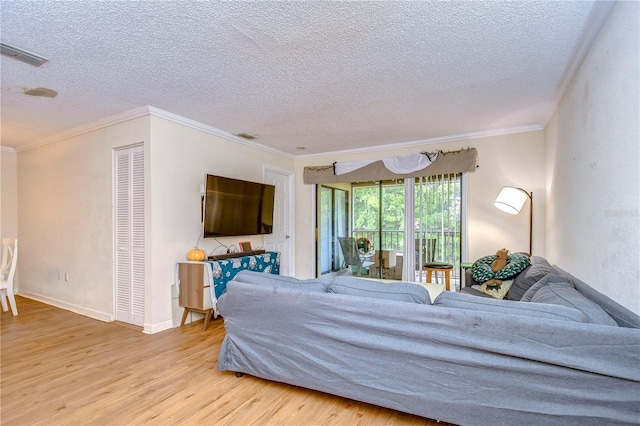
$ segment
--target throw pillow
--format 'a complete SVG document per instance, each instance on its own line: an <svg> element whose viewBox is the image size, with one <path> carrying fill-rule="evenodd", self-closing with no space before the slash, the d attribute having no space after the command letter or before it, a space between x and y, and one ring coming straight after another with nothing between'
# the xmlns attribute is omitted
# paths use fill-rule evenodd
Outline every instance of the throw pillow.
<svg viewBox="0 0 640 426"><path fill-rule="evenodd" d="M478 259L472 264L471 271L474 281L481 283L485 282L493 278L494 273L491 269L491 264L495 259L495 255L488 255Z"/></svg>
<svg viewBox="0 0 640 426"><path fill-rule="evenodd" d="M467 294L450 292L444 292L434 300L434 305L471 311L476 311L487 312L497 314L514 315L522 317L529 317L550 320L559 320L579 322L588 322L584 314L576 309L558 305L552 305L536 304L504 300L498 300L487 297L479 297Z"/></svg>
<svg viewBox="0 0 640 426"><path fill-rule="evenodd" d="M576 290L572 284L562 283L550 283L545 286L543 286L535 293L531 299L531 303L546 304L554 304L571 308L578 310L583 313L589 322L595 324L614 326L618 325L601 307L585 297Z"/></svg>
<svg viewBox="0 0 640 426"><path fill-rule="evenodd" d="M332 280L327 289L329 293L343 294L357 296L399 301L426 304L430 304L431 300L428 291L423 287L417 284L408 282L400 282L386 283L374 280L363 279L351 277L337 277Z"/></svg>
<svg viewBox="0 0 640 426"><path fill-rule="evenodd" d="M508 280L512 278L518 274L528 266L530 265L530 259L529 255L522 253L514 253L509 255L506 266L500 270L496 272L494 278L498 280Z"/></svg>
<svg viewBox="0 0 640 426"><path fill-rule="evenodd" d="M477 260L473 264L471 269L473 278L475 282L483 283L491 279L503 280L507 280L515 276L525 269L530 263L529 256L523 253L516 253L509 255L506 266L496 272L493 271L491 267L492 263L496 260L496 255L485 256Z"/></svg>
<svg viewBox="0 0 640 426"><path fill-rule="evenodd" d="M476 289L481 292L490 296L497 299L504 299L512 286L513 280L504 280L500 286L488 286L485 284L472 286L472 288Z"/></svg>

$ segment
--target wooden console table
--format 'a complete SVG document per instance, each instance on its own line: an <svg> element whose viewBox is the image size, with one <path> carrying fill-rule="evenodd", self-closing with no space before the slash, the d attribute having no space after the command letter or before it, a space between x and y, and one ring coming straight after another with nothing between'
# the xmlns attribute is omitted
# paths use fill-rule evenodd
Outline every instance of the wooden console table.
<svg viewBox="0 0 640 426"><path fill-rule="evenodd" d="M181 326L183 326L190 311L202 313L205 315L204 321L203 332L207 329L210 320L214 313L214 309L211 297L208 265L203 262L198 262L188 263L179 263L177 275L179 282L179 305L184 308L181 322Z"/></svg>
<svg viewBox="0 0 640 426"><path fill-rule="evenodd" d="M182 261L176 263L175 278L179 291L179 306L185 309L184 310L180 326L184 325L189 312L196 312L205 314L203 331L207 329L210 319L217 316L217 300L226 290L226 283L234 278L237 273L243 270L279 274L279 253L258 250L250 252L242 252L219 255L202 262L192 261Z"/></svg>

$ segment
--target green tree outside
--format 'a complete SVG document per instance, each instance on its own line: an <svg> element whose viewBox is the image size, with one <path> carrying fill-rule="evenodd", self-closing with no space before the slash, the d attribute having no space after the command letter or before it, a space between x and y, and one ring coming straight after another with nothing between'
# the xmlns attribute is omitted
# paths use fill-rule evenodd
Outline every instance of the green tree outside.
<svg viewBox="0 0 640 426"><path fill-rule="evenodd" d="M461 200L461 183L460 174L449 179L432 178L423 183L421 192L419 183L416 184L415 201L415 239L437 238L436 256L441 260L456 264L459 264ZM404 250L404 234L405 212L404 185L402 181L383 182L381 197L379 183L373 182L369 185L353 186L352 192L353 208L353 231L355 237L365 236L373 241L375 246L389 249ZM380 210L382 211L382 220L380 221ZM383 209L379 208L381 199Z"/></svg>

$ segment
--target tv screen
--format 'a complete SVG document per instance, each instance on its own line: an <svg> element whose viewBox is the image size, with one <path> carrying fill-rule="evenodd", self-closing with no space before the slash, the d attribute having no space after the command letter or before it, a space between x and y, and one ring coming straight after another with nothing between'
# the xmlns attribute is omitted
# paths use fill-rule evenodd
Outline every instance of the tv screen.
<svg viewBox="0 0 640 426"><path fill-rule="evenodd" d="M206 187L204 204L203 231L203 237L254 235L272 233L273 221L275 186L212 175L206 175Z"/></svg>

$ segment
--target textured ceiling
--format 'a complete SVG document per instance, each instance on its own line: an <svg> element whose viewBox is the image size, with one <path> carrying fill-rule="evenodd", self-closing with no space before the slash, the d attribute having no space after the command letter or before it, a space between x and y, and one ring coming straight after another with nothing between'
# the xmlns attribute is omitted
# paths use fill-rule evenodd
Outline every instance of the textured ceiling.
<svg viewBox="0 0 640 426"><path fill-rule="evenodd" d="M291 155L305 155L470 134L489 133L544 126L552 113L565 75L584 47L586 35L603 8L591 1L337 2L259 2L1 1L1 41L46 57L50 60L39 68L1 56L1 144L19 150L62 132L148 105L194 120L232 134L245 132L258 136L256 142ZM23 91L41 87L57 91L56 98L26 96Z"/></svg>

